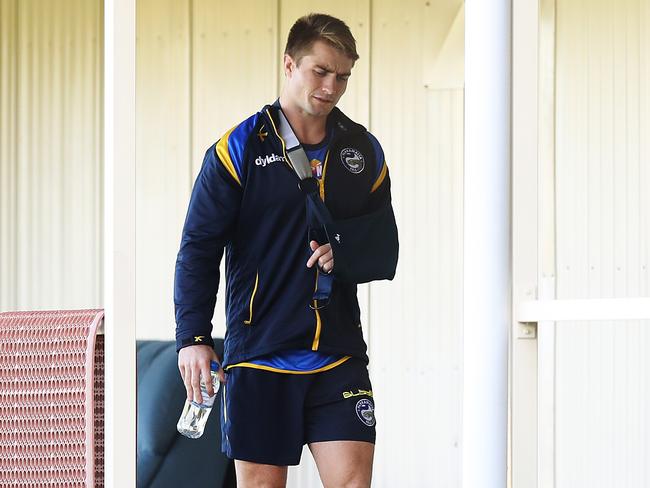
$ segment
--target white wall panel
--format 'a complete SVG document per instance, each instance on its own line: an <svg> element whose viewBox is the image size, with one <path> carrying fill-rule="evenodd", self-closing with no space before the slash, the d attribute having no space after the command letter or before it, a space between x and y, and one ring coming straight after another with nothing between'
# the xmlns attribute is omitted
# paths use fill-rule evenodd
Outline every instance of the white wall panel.
<svg viewBox="0 0 650 488"><path fill-rule="evenodd" d="M371 288L370 327L371 370L377 402L378 434L375 469L376 486L443 487L460 486L460 387L461 383L462 201L463 90L429 90L425 88L425 74L430 72L423 64L428 49L440 51L440 46L422 41L430 38L428 19L435 18L434 3L409 1L398 5L392 2L372 2L371 93L371 129L382 142L391 173L394 206L400 229L400 262L394 283L372 283Z"/></svg>
<svg viewBox="0 0 650 488"><path fill-rule="evenodd" d="M0 310L9 310L17 308L17 265L16 261L17 199L16 187L18 166L17 156L17 126L18 108L17 99L18 87L17 78L18 70L17 41L17 0L0 0L0 172Z"/></svg>
<svg viewBox="0 0 650 488"><path fill-rule="evenodd" d="M191 108L190 82L191 78L190 21L190 1L139 0L137 4L136 75L136 196L136 307L138 335L171 339L175 329L173 294L174 269L193 176L190 163Z"/></svg>
<svg viewBox="0 0 650 488"><path fill-rule="evenodd" d="M642 0L584 2L576 0L557 0L556 94L557 298L600 298L650 296L648 261L650 257L650 201L646 193L650 182L649 122L650 92L650 2ZM650 368L644 356L650 345L650 322L604 322L558 325L556 340L556 486L561 487L637 487L650 485L647 467L650 462L650 428L648 422Z"/></svg>
<svg viewBox="0 0 650 488"><path fill-rule="evenodd" d="M0 4L2 51L0 64L2 123L0 130L2 213L0 252L0 309L92 308L101 306L102 220L101 113L101 67L102 11L100 1L64 0L55 2L1 0Z"/></svg>
<svg viewBox="0 0 650 488"><path fill-rule="evenodd" d="M280 61L277 52L277 39L278 9L277 1L232 2L225 0L193 0L192 51L192 138L194 175L198 172L206 149L232 127L247 118L266 104L274 101L279 93L275 74Z"/></svg>
<svg viewBox="0 0 650 488"><path fill-rule="evenodd" d="M206 149L220 138L222 134L277 98L278 88L274 74L278 66L277 43L278 1L260 1L233 3L226 0L193 0L192 51L192 62L192 162L193 175L197 175ZM225 267L222 261L221 270L222 279L213 321L214 335L223 337L225 333Z"/></svg>
<svg viewBox="0 0 650 488"><path fill-rule="evenodd" d="M175 262L191 189L206 151L224 132L276 98L276 43L277 7L271 2L251 2L236 5L229 2L194 0L160 2L151 0L138 0L138 48L137 143L138 170L137 242L138 338L170 339L174 337L173 279ZM225 332L223 289L222 282L213 321L215 336L223 336Z"/></svg>

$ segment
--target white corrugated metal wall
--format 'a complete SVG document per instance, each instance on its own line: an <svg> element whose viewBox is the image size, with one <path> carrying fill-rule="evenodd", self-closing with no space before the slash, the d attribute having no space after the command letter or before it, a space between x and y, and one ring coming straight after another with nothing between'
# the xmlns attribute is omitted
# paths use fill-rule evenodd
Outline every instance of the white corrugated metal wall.
<svg viewBox="0 0 650 488"><path fill-rule="evenodd" d="M650 2L646 0L600 0L596 1L556 0L556 202L557 298L600 298L650 296L650 134ZM555 478L557 487L650 487L650 421L650 363L646 358L650 345L650 322L621 322L575 323L558 325L556 339L556 399Z"/></svg>
<svg viewBox="0 0 650 488"><path fill-rule="evenodd" d="M0 310L98 307L102 301L102 224L103 202L101 154L102 24L101 3L82 0L62 0L55 2L28 0L0 0L0 104L1 109L0 150Z"/></svg>
<svg viewBox="0 0 650 488"><path fill-rule="evenodd" d="M392 171L393 195L401 233L399 272L394 283L372 283L370 295L370 333L371 369L378 406L378 439L375 474L378 486L449 487L460 486L460 455L462 284L462 224L463 114L462 69L454 69L453 62L439 67L436 60L459 60L462 68L463 42L462 2L431 2L433 6L414 1L399 4L387 2L373 2L371 65L371 130L380 136Z"/></svg>
<svg viewBox="0 0 650 488"><path fill-rule="evenodd" d="M458 486L460 469L459 443L460 413L460 297L462 170L462 1L420 3L412 0L398 7L387 1L331 2L326 11L346 19L357 37L361 56L341 106L352 117L369 126L383 143L393 175L395 208L400 222L402 254L396 281L361 287L364 325L373 360L371 364L378 404L379 438L375 468L375 486ZM101 122L101 2L72 1L46 2L1 0L2 158L2 309L101 306L102 220ZM174 329L171 295L174 261L190 190L205 149L229 127L278 95L281 79L279 60L287 29L298 16L321 6L297 1L251 2L234 6L229 2L140 0L138 6L137 188L138 334L139 338L172 338ZM307 467L292 470L292 486L318 486L317 476L306 455ZM223 333L222 304L215 314L216 333Z"/></svg>
<svg viewBox="0 0 650 488"><path fill-rule="evenodd" d="M395 205L402 233L402 258L396 281L363 288L365 328L373 359L371 366L378 400L379 438L375 470L376 486L458 486L459 482L460 271L462 178L462 84L444 78L435 67L446 58L440 52L454 43L454 22L460 2L410 2L398 8L387 1L333 2L328 11L347 19L357 36L362 56L341 107L369 127L382 139L393 175ZM102 226L101 112L101 2L0 0L0 310L101 306ZM648 296L650 244L649 155L650 6L647 0L557 0L556 116L557 298L632 296ZM224 1L138 1L138 337L171 337L173 329L171 294L173 263L192 181L201 161L202 151L231 125L276 96L279 86L278 61L287 27L296 16L320 5L295 1L249 2L234 7ZM556 486L648 486L648 363L644 356L650 337L646 323L558 325L556 376ZM307 486L315 480L313 469L295 472L293 486Z"/></svg>

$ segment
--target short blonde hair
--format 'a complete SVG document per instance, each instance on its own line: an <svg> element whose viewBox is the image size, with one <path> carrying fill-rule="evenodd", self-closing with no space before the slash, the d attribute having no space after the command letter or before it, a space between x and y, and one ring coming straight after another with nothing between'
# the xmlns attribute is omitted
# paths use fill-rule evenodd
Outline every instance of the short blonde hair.
<svg viewBox="0 0 650 488"><path fill-rule="evenodd" d="M348 26L341 20L326 14L312 13L298 19L291 28L288 37L285 52L298 63L302 57L310 51L314 43L319 40L324 41L341 52L354 61L360 58L356 50L356 42Z"/></svg>

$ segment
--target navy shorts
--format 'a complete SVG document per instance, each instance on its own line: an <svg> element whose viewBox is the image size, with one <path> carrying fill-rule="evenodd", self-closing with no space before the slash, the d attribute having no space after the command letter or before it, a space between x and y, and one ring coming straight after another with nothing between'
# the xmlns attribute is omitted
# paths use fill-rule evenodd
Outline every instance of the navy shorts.
<svg viewBox="0 0 650 488"><path fill-rule="evenodd" d="M374 408L371 385L366 364L363 360L353 357L331 370L310 374L287 374L245 367L235 367L228 370L226 384L222 387L221 400L222 451L230 458L264 464L283 466L299 464L303 445L314 442L342 440L364 441L374 443L376 438Z"/></svg>

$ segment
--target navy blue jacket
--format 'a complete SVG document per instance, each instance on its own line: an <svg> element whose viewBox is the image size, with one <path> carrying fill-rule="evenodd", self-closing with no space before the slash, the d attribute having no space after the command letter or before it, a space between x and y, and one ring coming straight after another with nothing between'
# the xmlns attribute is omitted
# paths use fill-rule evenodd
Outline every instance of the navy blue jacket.
<svg viewBox="0 0 650 488"><path fill-rule="evenodd" d="M319 310L313 297L319 270L305 267L310 254L305 196L298 187L299 180L286 157L284 143L276 130L278 103L266 107L229 131L208 150L193 188L176 263L174 290L177 350L188 345L211 344L212 320L220 278L219 264L226 249L226 306L227 326L223 366L284 349L310 349L328 353L353 355L367 360L356 293L357 284L375 279L393 279L397 260L397 232L391 205L389 176L381 148L374 137L335 108L328 117L328 131L333 134L323 166L320 195L333 218L322 235L329 236L334 256L334 281L328 305Z"/></svg>

